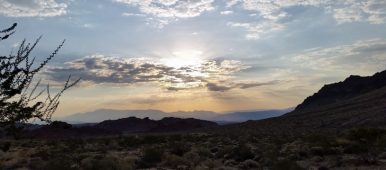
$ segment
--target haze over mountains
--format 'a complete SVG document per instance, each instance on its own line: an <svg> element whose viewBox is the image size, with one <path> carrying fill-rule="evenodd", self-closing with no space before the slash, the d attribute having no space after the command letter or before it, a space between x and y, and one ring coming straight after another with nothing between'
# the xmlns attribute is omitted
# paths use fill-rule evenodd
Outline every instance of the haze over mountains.
<svg viewBox="0 0 386 170"><path fill-rule="evenodd" d="M130 117L145 118L147 117L154 120L159 120L166 117L191 118L221 122L241 122L249 120L257 120L280 116L293 110L292 107L288 109L276 110L269 110L247 111L243 111L228 113L223 114L209 111L197 111L187 112L183 111L175 112L170 112L170 113L157 110L125 110L103 109L97 110L92 112L80 113L71 115L60 119L61 120L73 123L92 123L101 122L105 120L113 120L117 119Z"/></svg>

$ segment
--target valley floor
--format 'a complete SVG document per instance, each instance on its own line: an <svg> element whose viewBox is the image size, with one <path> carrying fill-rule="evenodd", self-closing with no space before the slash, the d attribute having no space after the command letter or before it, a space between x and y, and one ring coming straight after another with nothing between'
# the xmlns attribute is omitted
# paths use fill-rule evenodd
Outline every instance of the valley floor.
<svg viewBox="0 0 386 170"><path fill-rule="evenodd" d="M0 139L0 169L45 169L49 170L72 169L164 169L222 169L226 170L237 169L315 169L386 169L386 130L380 129L353 129L342 132L321 134L313 133L300 135L295 133L288 133L263 135L252 130L230 129L226 130L211 131L204 133L180 133L144 134L110 137L74 139L58 139L52 140L34 139L10 140Z"/></svg>

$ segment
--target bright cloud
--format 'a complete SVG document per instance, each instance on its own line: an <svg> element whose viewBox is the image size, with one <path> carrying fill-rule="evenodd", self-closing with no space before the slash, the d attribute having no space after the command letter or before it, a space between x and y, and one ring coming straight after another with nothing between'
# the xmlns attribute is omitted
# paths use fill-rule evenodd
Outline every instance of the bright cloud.
<svg viewBox="0 0 386 170"><path fill-rule="evenodd" d="M138 7L141 12L152 17L156 17L159 21L163 23L161 26L167 24L172 20L176 20L180 18L190 18L200 16L204 12L213 10L214 8L213 4L215 0L197 0L193 1L187 0L115 0L116 2L123 3L127 5Z"/></svg>
<svg viewBox="0 0 386 170"><path fill-rule="evenodd" d="M319 48L307 50L301 54L291 57L291 62L299 68L303 68L321 71L333 71L337 73L342 72L349 72L353 70L360 71L365 73L369 72L373 72L384 68L384 64L386 61L386 41L378 39L373 39L371 40L364 40L358 41L352 44L326 48Z"/></svg>
<svg viewBox="0 0 386 170"><path fill-rule="evenodd" d="M284 27L284 26L275 22L269 21L266 21L262 22L255 22L247 23L249 22L244 23L234 22L228 22L228 25L232 27L237 27L245 29L247 31L246 38L246 39L251 40L259 39L262 34L265 34L270 32L282 30Z"/></svg>
<svg viewBox="0 0 386 170"><path fill-rule="evenodd" d="M343 0L339 1L331 0L232 0L227 2L227 8L238 6L247 11L256 12L261 19L257 22L245 24L237 22L228 25L235 26L239 25L246 28L247 34L247 39L257 39L261 35L271 32L277 28L283 28L286 26L280 21L292 15L288 10L289 8L302 6L303 7L308 7L321 8L327 13L332 15L339 24L354 22L367 22L371 24L381 24L386 22L386 1L374 0L363 0L359 1L355 0ZM257 16L254 12L251 16Z"/></svg>
<svg viewBox="0 0 386 170"><path fill-rule="evenodd" d="M67 12L67 6L69 6L65 3L59 3L54 0L0 0L0 14L3 15L11 17L51 17L65 15Z"/></svg>

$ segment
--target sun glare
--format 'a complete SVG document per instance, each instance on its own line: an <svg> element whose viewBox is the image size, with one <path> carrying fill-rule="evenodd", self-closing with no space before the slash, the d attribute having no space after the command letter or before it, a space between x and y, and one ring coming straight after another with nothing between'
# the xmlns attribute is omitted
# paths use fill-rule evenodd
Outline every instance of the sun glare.
<svg viewBox="0 0 386 170"><path fill-rule="evenodd" d="M200 66L203 62L202 51L194 50L181 50L179 51L175 51L172 53L172 57L166 58L162 60L166 65L172 67L176 68L187 67L195 67Z"/></svg>

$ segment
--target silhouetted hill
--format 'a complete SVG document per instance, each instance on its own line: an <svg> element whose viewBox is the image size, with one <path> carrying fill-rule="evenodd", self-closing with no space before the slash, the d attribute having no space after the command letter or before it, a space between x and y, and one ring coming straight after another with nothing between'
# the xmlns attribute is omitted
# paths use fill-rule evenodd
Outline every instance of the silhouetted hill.
<svg viewBox="0 0 386 170"><path fill-rule="evenodd" d="M128 118L124 118L116 120L110 120L104 121L94 126L96 128L112 131L116 131L128 133L137 132L158 132L179 131L188 130L201 128L214 127L218 125L213 122L191 118L185 119L169 117L158 120L152 120L148 118L141 119L133 117Z"/></svg>
<svg viewBox="0 0 386 170"><path fill-rule="evenodd" d="M306 98L303 103L302 103L296 107L296 110L304 110L319 106L327 105L330 104L335 103L349 99L386 86L386 71L383 71L367 77L355 76L353 75L347 78L342 82L335 83L326 85L319 90L318 92L311 96Z"/></svg>
<svg viewBox="0 0 386 170"><path fill-rule="evenodd" d="M202 120L206 120L220 122L243 122L249 120L258 120L273 117L279 116L292 110L293 109L273 110L269 110L247 111L239 111L223 114L218 113L209 111L186 111L170 112L170 113L157 110L124 110L102 109L90 112L74 114L60 119L62 121L69 122L73 124L86 123L94 123L101 122L107 120L113 120L130 117L144 118L148 117L150 119L156 120L160 120L165 117L188 118L193 118Z"/></svg>
<svg viewBox="0 0 386 170"><path fill-rule="evenodd" d="M128 117L130 118L125 118L114 120L107 120L97 124L94 127L96 128L109 130L116 131L135 132L145 132L150 130L154 128L158 125L157 121L146 118L143 119L134 117Z"/></svg>
<svg viewBox="0 0 386 170"><path fill-rule="evenodd" d="M207 128L219 126L215 123L210 121L202 120L191 118L184 119L171 117L166 117L168 118L163 118L162 120L158 121L158 126L152 131L177 131L194 129L203 128Z"/></svg>
<svg viewBox="0 0 386 170"><path fill-rule="evenodd" d="M211 120L215 121L236 122L242 122L250 120L258 120L270 118L280 116L293 110L293 108L288 108L290 109L274 110L267 110L255 111L241 112L237 112L220 115Z"/></svg>
<svg viewBox="0 0 386 170"><path fill-rule="evenodd" d="M126 110L104 109L100 109L91 112L79 113L68 116L60 119L60 120L68 122L87 123L94 123L101 122L107 120L112 120L124 118L131 117L143 118L148 117L155 120L159 120L165 117L168 117L172 115L158 110Z"/></svg>
<svg viewBox="0 0 386 170"><path fill-rule="evenodd" d="M76 138L83 137L98 136L102 136L118 134L117 132L109 130L101 129L96 128L92 126L89 126L75 127L70 124L63 122L55 121L48 125L39 125L39 128L29 129L23 134L28 137L37 138L55 139L62 138Z"/></svg>
<svg viewBox="0 0 386 170"><path fill-rule="evenodd" d="M317 93L309 97L293 111L282 116L258 121L250 121L235 125L227 126L231 127L253 129L257 129L260 131L270 133L274 131L279 132L284 130L285 132L296 131L299 133L306 132L313 132L313 130L330 129L340 129L366 127L381 127L386 128L386 72L384 71L369 77L351 76L342 82L326 85Z"/></svg>
<svg viewBox="0 0 386 170"><path fill-rule="evenodd" d="M42 125L38 128L26 130L26 136L32 137L52 139L59 138L74 138L81 137L98 136L102 136L115 135L123 133L138 133L161 132L169 132L186 131L196 129L218 127L217 123L208 121L191 118L186 119L169 117L158 120L154 120L147 118L142 118L130 117L114 120L108 120L95 124L89 124L82 126L74 126L65 122L55 121L48 125Z"/></svg>

